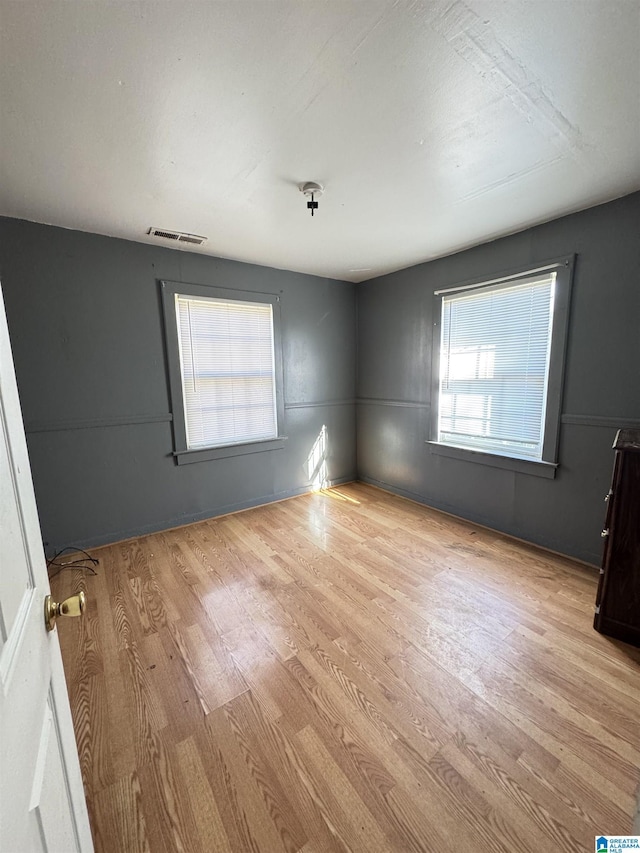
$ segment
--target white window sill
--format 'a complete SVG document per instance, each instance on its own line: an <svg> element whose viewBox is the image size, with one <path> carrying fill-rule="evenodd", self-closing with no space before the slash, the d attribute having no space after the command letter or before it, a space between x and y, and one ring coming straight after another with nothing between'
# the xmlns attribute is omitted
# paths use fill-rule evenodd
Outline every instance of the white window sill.
<svg viewBox="0 0 640 853"><path fill-rule="evenodd" d="M262 452L283 449L288 436L278 436L273 438L230 445L200 448L177 451L173 453L178 465L188 464Z"/></svg>
<svg viewBox="0 0 640 853"><path fill-rule="evenodd" d="M456 459L499 468L550 479L555 478L558 464L554 463L505 456L442 443L435 441L427 441L430 452Z"/></svg>

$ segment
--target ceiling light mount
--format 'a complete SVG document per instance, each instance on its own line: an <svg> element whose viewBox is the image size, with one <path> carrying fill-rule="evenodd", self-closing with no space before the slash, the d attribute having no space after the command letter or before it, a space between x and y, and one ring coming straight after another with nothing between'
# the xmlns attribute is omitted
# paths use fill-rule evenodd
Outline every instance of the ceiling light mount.
<svg viewBox="0 0 640 853"><path fill-rule="evenodd" d="M319 197L324 193L324 187L319 182L309 181L299 186L300 191L307 197L307 207L311 212L312 217L318 208L318 203L315 199L316 196Z"/></svg>

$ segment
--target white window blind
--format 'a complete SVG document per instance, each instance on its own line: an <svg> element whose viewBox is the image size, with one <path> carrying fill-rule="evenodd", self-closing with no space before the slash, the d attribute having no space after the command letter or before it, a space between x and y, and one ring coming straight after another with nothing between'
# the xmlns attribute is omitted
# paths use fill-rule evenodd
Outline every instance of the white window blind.
<svg viewBox="0 0 640 853"><path fill-rule="evenodd" d="M513 282L445 295L442 301L442 322L439 411L439 441L446 444L526 459L542 460L556 272Z"/></svg>
<svg viewBox="0 0 640 853"><path fill-rule="evenodd" d="M175 294L187 442L188 449L227 445L277 437L274 341L272 308L270 304L233 301L202 297L198 298Z"/></svg>

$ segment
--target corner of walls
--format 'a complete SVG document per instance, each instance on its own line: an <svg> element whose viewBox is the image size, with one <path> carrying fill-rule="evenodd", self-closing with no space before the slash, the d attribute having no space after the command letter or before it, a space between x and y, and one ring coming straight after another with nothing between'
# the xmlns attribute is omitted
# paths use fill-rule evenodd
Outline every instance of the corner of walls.
<svg viewBox="0 0 640 853"><path fill-rule="evenodd" d="M355 478L355 289L353 284L210 257L203 255L5 218L0 220L0 268L43 538L50 550L73 544L89 547L309 491L315 476L309 465L310 454L324 426L323 476L337 483ZM175 466L159 281L164 279L281 295L285 406L283 432L288 436L284 449L182 466Z"/></svg>
<svg viewBox="0 0 640 853"><path fill-rule="evenodd" d="M357 424L358 478L418 501L593 564L600 563L603 498L609 487L613 458L611 446L617 427L640 425L640 336L637 332L637 319L640 315L640 290L637 286L640 257L637 224L640 219L640 192L447 257L418 265L361 285L358 291L358 359ZM434 290L478 277L492 277L507 270L575 253L577 257L570 314L559 450L560 466L554 481L429 453L430 369L429 354L433 337L431 311Z"/></svg>

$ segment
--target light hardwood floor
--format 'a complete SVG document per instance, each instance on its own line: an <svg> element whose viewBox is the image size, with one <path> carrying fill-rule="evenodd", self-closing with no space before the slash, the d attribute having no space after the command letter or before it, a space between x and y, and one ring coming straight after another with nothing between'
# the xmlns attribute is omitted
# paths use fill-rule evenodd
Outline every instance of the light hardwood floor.
<svg viewBox="0 0 640 853"><path fill-rule="evenodd" d="M67 620L59 629L96 851L112 853L191 851L249 853L426 851L532 853L543 850L592 851L596 834L630 834L640 767L640 651L592 631L596 571L361 484L350 485L99 549L98 576L66 568L51 583L58 597L84 588L90 605L84 620Z"/></svg>

